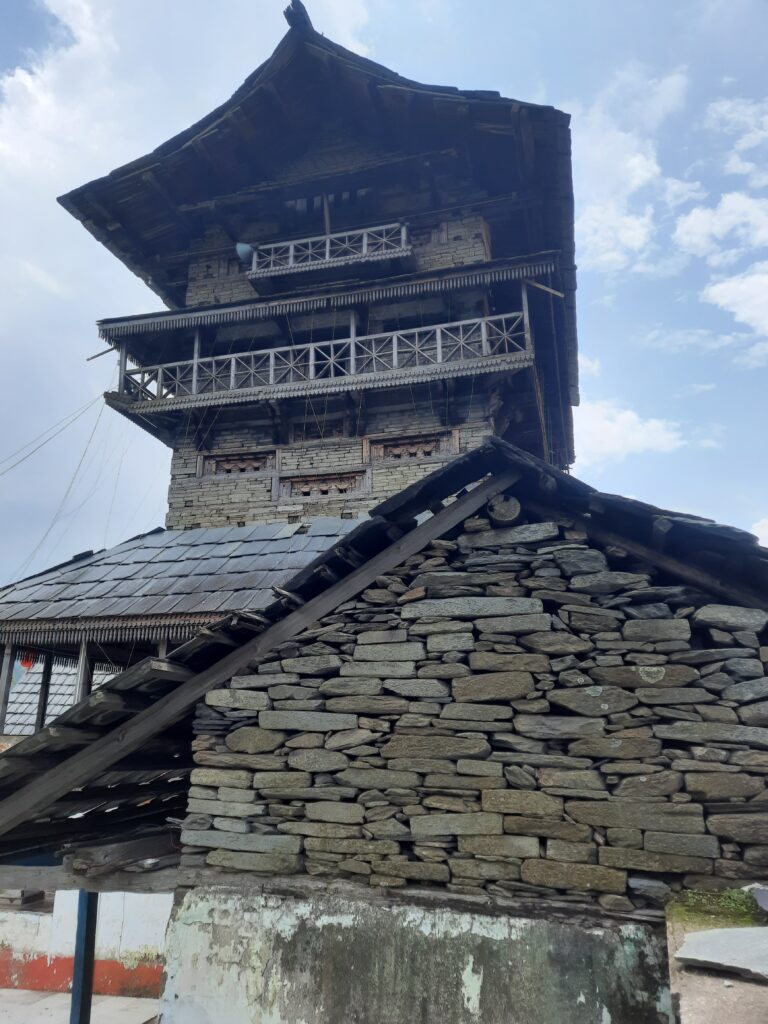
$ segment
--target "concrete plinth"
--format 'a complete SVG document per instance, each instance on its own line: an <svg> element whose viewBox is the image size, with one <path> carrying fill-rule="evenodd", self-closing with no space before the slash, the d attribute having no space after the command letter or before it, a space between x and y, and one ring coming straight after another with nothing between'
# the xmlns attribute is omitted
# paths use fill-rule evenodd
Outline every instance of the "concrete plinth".
<svg viewBox="0 0 768 1024"><path fill-rule="evenodd" d="M527 917L473 909L451 909L373 896L351 886L344 889L323 889L304 895L281 895L208 886L188 891L176 905L167 934L166 981L160 1007L162 1024L377 1024L672 1024L664 935L645 924L596 922L555 916Z"/></svg>

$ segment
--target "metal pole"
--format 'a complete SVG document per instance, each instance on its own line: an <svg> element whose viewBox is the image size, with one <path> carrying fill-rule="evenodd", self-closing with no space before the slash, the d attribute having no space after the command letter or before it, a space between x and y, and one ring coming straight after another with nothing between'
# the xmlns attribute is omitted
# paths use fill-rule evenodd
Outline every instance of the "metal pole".
<svg viewBox="0 0 768 1024"><path fill-rule="evenodd" d="M70 1024L90 1024L94 970L96 929L98 909L98 893L80 890L78 894L78 902L71 998Z"/></svg>

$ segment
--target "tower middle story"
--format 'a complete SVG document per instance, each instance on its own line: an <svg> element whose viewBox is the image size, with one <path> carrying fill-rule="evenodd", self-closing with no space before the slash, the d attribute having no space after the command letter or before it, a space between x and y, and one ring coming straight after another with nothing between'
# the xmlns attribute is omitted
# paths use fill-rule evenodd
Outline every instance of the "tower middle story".
<svg viewBox="0 0 768 1024"><path fill-rule="evenodd" d="M288 8L289 30L272 55L225 104L150 154L60 198L64 207L153 289L169 309L159 313L100 320L100 333L119 353L118 385L105 401L173 450L167 527L179 529L326 515L354 517L494 434L564 469L573 459L571 406L578 402L569 117L556 109L505 99L498 94L418 84L338 46L315 31L300 2Z"/></svg>

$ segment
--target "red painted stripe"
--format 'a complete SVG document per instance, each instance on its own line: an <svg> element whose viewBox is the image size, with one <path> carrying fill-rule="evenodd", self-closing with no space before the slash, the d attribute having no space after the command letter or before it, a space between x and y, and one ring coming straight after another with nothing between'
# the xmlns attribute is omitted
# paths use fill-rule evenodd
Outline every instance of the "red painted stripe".
<svg viewBox="0 0 768 1024"><path fill-rule="evenodd" d="M34 955L30 956L16 955L6 946L0 946L0 988L58 992L66 992L70 990L73 968L73 957ZM93 993L97 994L157 998L160 992L164 964L159 961L143 962L130 967L113 960L97 960L95 964Z"/></svg>

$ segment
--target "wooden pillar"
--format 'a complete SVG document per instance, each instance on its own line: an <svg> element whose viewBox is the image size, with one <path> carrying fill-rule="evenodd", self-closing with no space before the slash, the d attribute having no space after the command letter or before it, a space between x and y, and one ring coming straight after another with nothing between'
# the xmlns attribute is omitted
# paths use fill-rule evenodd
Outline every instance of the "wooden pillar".
<svg viewBox="0 0 768 1024"><path fill-rule="evenodd" d="M357 312L353 309L350 314L350 339L349 372L353 376L356 372L356 348L357 326Z"/></svg>
<svg viewBox="0 0 768 1024"><path fill-rule="evenodd" d="M158 642L157 647L157 651L158 657L162 659L167 657L168 653L169 641L167 637Z"/></svg>
<svg viewBox="0 0 768 1024"><path fill-rule="evenodd" d="M38 731L44 727L45 723L52 672L53 664L53 656L50 652L43 655L42 673L35 721L35 731Z"/></svg>
<svg viewBox="0 0 768 1024"><path fill-rule="evenodd" d="M98 906L98 893L80 890L78 894L78 904L71 997L70 1024L90 1024L95 954L95 943Z"/></svg>
<svg viewBox="0 0 768 1024"><path fill-rule="evenodd" d="M197 394L198 388L198 365L200 357L201 341L201 330L197 328L194 335L193 352L192 385L192 394Z"/></svg>
<svg viewBox="0 0 768 1024"><path fill-rule="evenodd" d="M2 666L0 669L0 735L5 731L5 723L11 688L13 671L17 653L17 646L12 644L6 644L3 651Z"/></svg>
<svg viewBox="0 0 768 1024"><path fill-rule="evenodd" d="M527 283L523 282L521 285L522 300L526 350L533 351L533 339L530 322Z"/></svg>
<svg viewBox="0 0 768 1024"><path fill-rule="evenodd" d="M80 647L77 670L75 696L75 704L84 699L91 693L93 672L93 658L89 654L88 643L87 639L83 638L80 643Z"/></svg>
<svg viewBox="0 0 768 1024"><path fill-rule="evenodd" d="M128 358L127 346L125 342L121 340L119 347L119 362L118 385L118 393L122 394L125 393L125 378L127 367L127 356Z"/></svg>
<svg viewBox="0 0 768 1024"><path fill-rule="evenodd" d="M330 236L331 232L330 207L328 195L324 192L322 197L323 205L323 210L325 234Z"/></svg>

